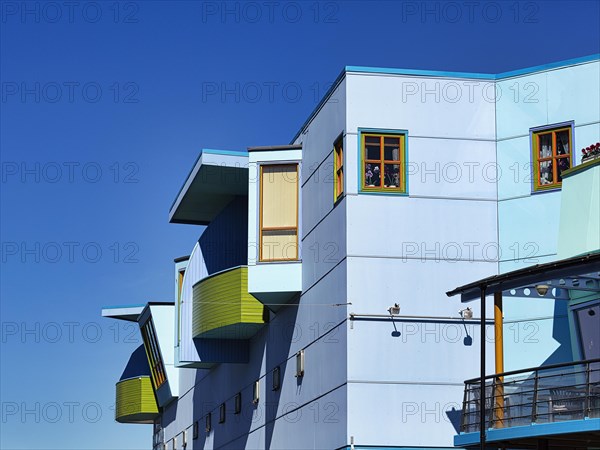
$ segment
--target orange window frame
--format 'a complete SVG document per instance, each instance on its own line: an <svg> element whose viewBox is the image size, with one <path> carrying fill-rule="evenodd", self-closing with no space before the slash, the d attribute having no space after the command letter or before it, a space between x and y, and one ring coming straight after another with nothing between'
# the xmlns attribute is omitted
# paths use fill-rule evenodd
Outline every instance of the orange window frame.
<svg viewBox="0 0 600 450"><path fill-rule="evenodd" d="M361 134L361 166L360 170L361 176L361 190L365 192L377 192L406 193L406 175L405 171L406 145L406 134L402 133L397 134L365 132ZM399 170L398 174L399 182L397 186L393 187L385 186L384 180L385 174L385 165L399 165ZM385 159L385 138L390 138L399 139L399 152L397 160L389 160ZM365 165L370 164L379 168L380 176L380 186L370 186L366 184L366 172ZM368 137L372 138L374 137L379 138L380 159L367 159L367 153L366 140Z"/></svg>
<svg viewBox="0 0 600 450"><path fill-rule="evenodd" d="M156 338L156 332L152 320L150 319L141 327L141 332L151 372L151 377L155 390L159 388L166 380L165 370Z"/></svg>
<svg viewBox="0 0 600 450"><path fill-rule="evenodd" d="M343 140L342 136L334 144L334 201L339 200L342 196L344 192L344 161Z"/></svg>
<svg viewBox="0 0 600 450"><path fill-rule="evenodd" d="M560 159L568 159L570 169L572 166L573 146L572 133L572 126L565 126L567 127L551 128L532 132L532 150L533 172L533 181L534 191L542 191L552 189L559 189L562 185L562 181L558 181L558 163ZM549 161L552 163L552 170L553 182L548 184L540 184L541 164ZM558 149L557 142L557 134L564 131L568 131L568 138L569 152L562 155L557 154ZM540 147L541 137L551 135L552 149L552 154L547 157L540 157Z"/></svg>
<svg viewBox="0 0 600 450"><path fill-rule="evenodd" d="M299 260L299 189L300 191L299 167L299 163L285 163L283 164L261 164L259 174L259 262L271 262L294 261ZM294 227L263 227L263 172L265 167L286 167L290 167L294 166L296 169L297 184L296 195L296 223ZM293 258L273 258L265 259L263 256L263 231L296 231L296 237L295 254Z"/></svg>

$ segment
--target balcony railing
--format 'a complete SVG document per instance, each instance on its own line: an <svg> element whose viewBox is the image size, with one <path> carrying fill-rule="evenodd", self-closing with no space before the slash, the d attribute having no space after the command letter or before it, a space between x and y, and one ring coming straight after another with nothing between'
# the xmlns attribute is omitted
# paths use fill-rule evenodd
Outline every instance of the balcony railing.
<svg viewBox="0 0 600 450"><path fill-rule="evenodd" d="M497 374L485 377L485 427L489 429L507 428L535 424L600 417L600 359L587 360L539 367ZM480 431L481 386L481 379L477 378L465 381L461 432L468 433Z"/></svg>

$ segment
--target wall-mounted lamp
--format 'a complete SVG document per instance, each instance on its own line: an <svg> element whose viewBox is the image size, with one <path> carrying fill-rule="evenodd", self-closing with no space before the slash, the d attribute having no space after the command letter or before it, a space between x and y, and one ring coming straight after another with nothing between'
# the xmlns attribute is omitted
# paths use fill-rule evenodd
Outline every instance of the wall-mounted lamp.
<svg viewBox="0 0 600 450"><path fill-rule="evenodd" d="M466 307L468 308L459 311L460 316L464 319L467 320L469 320L473 318L473 312L470 307Z"/></svg>
<svg viewBox="0 0 600 450"><path fill-rule="evenodd" d="M590 308L587 312L589 316L595 316L596 314L597 313L593 310L595 309Z"/></svg>
<svg viewBox="0 0 600 450"><path fill-rule="evenodd" d="M394 305L387 309L391 316L395 315L399 315L400 313L400 307L398 303L395 303Z"/></svg>
<svg viewBox="0 0 600 450"><path fill-rule="evenodd" d="M545 296L549 289L549 286L544 284L539 284L541 285L536 285L535 288L539 296Z"/></svg>

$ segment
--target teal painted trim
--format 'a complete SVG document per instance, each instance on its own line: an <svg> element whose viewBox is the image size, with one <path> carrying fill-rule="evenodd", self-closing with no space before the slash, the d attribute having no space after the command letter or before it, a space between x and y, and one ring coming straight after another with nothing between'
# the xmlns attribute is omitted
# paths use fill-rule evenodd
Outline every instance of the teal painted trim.
<svg viewBox="0 0 600 450"><path fill-rule="evenodd" d="M497 80L549 70L559 68L600 60L600 54L593 54L591 55L569 59L521 69L494 74L472 72L462 72L415 69L390 68L355 66L345 66L345 72L356 72L381 74L404 75L440 77L467 78L474 79Z"/></svg>
<svg viewBox="0 0 600 450"><path fill-rule="evenodd" d="M460 72L441 71L410 69L386 68L379 68L356 66L346 66L338 76L332 85L303 124L290 142L290 144L293 144L319 111L345 77L348 72L378 73L381 74L397 74L446 77L497 80L548 70L589 62L600 61L600 53L580 57L531 67L497 74L491 74Z"/></svg>
<svg viewBox="0 0 600 450"><path fill-rule="evenodd" d="M600 430L600 418L590 418L592 419L574 420L570 421L536 424L500 429L489 429L487 432L487 441L490 443L514 439L529 438L540 438L548 436L595 431ZM455 445L467 445L479 443L479 432L456 435L454 441Z"/></svg>
<svg viewBox="0 0 600 450"><path fill-rule="evenodd" d="M121 305L106 306L102 306L102 309L122 309L139 308L139 307L143 308L146 306L146 302L141 304Z"/></svg>
<svg viewBox="0 0 600 450"><path fill-rule="evenodd" d="M409 135L408 130L402 129L394 129L362 128L358 128L358 172L357 181L358 179L358 193L361 195L376 195L408 197L409 195L409 183L407 167L409 142ZM403 155L404 166L405 188L406 186L405 192L392 192L364 191L362 188L362 151L361 147L362 137L362 133L400 134L405 136L405 142Z"/></svg>
<svg viewBox="0 0 600 450"><path fill-rule="evenodd" d="M204 153L210 154L221 155L226 155L243 157L247 157L248 155L248 151L246 150L237 151L231 150L209 149L202 149L201 151L201 155Z"/></svg>
<svg viewBox="0 0 600 450"><path fill-rule="evenodd" d="M600 157L595 159L591 160L573 167L561 173L563 179L567 178L576 174L583 172L596 166L600 165Z"/></svg>
<svg viewBox="0 0 600 450"><path fill-rule="evenodd" d="M482 79L495 81L496 75L492 74L445 71L428 70L414 69L388 68L353 66L346 66L345 71L347 72L371 73L382 74L405 75L419 76L440 77L465 78L474 79Z"/></svg>
<svg viewBox="0 0 600 450"><path fill-rule="evenodd" d="M501 73L496 75L496 79L502 79L544 71L559 68L595 61L600 61L600 53L589 55L545 64Z"/></svg>
<svg viewBox="0 0 600 450"><path fill-rule="evenodd" d="M312 112L305 121L293 138L290 142L290 145L293 145L297 139L320 110L322 107L328 100L336 89L346 76L346 70L342 70L323 97Z"/></svg>
<svg viewBox="0 0 600 450"><path fill-rule="evenodd" d="M363 445L359 446L356 445L352 446L347 446L338 448L337 450L371 450L369 449L378 450L467 450L462 448L456 447L405 447L375 446Z"/></svg>

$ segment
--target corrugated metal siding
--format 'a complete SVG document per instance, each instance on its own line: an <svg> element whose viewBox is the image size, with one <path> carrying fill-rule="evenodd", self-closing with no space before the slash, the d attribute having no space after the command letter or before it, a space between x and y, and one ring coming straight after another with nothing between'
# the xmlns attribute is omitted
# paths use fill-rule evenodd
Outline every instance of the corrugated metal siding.
<svg viewBox="0 0 600 450"><path fill-rule="evenodd" d="M258 326L264 324L263 315L263 305L248 293L248 272L247 267L240 267L222 273L206 279L194 286L193 299L194 303L193 312L193 337L209 337L235 339L243 339L248 338L250 333L256 332ZM223 329L221 334L210 333L219 329Z"/></svg>
<svg viewBox="0 0 600 450"><path fill-rule="evenodd" d="M144 377L133 378L121 381L116 384L116 397L115 418L119 421L126 421L129 417L133 423L141 415L148 416L146 415L158 414L158 410L150 378ZM143 418L148 420L148 417Z"/></svg>

